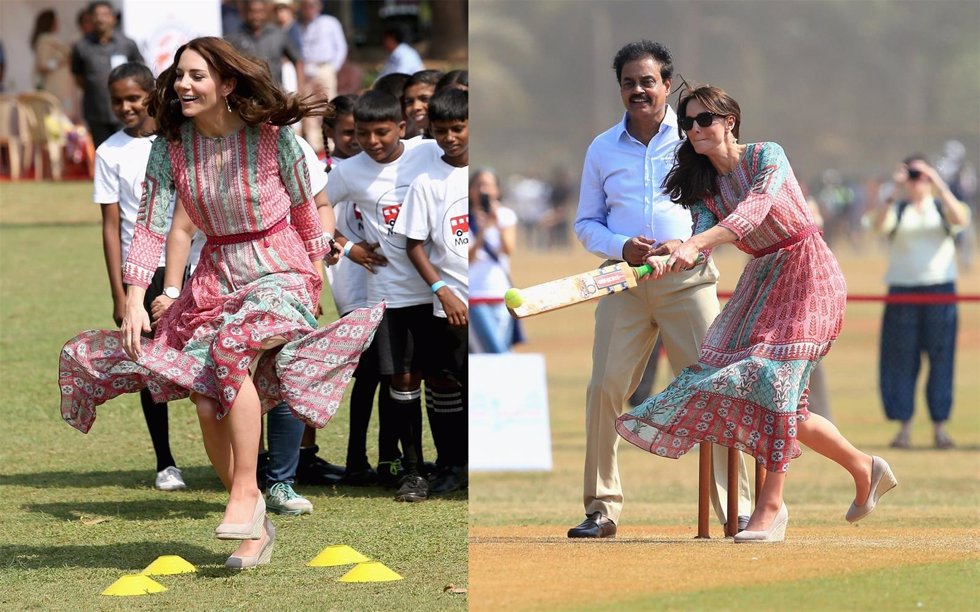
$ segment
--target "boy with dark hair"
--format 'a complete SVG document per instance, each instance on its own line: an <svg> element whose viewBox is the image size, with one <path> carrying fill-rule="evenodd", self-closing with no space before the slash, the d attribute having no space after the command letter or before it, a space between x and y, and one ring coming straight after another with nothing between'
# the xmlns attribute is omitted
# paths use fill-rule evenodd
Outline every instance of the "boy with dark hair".
<svg viewBox="0 0 980 612"><path fill-rule="evenodd" d="M357 245L374 256L367 284L368 301L386 300L388 308L376 335L380 374L390 380L390 395L394 406L392 410L402 447L404 476L395 499L399 501L422 501L428 497L428 483L422 475L421 420L421 372L426 344L421 336L431 316L432 291L419 276L406 255L406 239L392 232L411 182L438 161L442 150L432 141L404 142L405 124L398 99L384 92L369 91L359 98L354 108L355 136L363 151L331 170L327 191L329 202L353 201L365 220L365 241ZM345 250L348 238L338 233L336 239Z"/></svg>
<svg viewBox="0 0 980 612"><path fill-rule="evenodd" d="M413 181L405 198L403 209L394 226L394 233L406 236L408 256L420 276L433 290L433 311L430 317L429 358L424 367L427 412L437 452L437 470L429 491L434 494L446 493L467 487L468 440L466 403L468 310L467 306L468 288L467 280L469 235L468 214L468 92L448 88L435 95L429 105L430 129L443 154L437 162Z"/></svg>

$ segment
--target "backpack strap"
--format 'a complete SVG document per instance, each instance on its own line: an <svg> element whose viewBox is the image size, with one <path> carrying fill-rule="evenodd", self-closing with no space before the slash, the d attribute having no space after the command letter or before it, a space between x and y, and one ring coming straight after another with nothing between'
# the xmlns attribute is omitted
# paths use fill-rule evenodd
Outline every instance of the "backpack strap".
<svg viewBox="0 0 980 612"><path fill-rule="evenodd" d="M905 210L909 204L908 200L903 200L896 203L896 221L894 226L889 235L889 240L893 239L896 233ZM940 217L943 228L947 236L952 237L953 233L952 228L948 220L943 213L941 202L934 198L934 204Z"/></svg>

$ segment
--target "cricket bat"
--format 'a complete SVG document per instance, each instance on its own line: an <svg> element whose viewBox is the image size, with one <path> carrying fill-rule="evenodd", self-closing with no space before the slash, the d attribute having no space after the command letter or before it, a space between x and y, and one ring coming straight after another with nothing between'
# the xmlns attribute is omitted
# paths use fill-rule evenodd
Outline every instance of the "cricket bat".
<svg viewBox="0 0 980 612"><path fill-rule="evenodd" d="M639 281L653 271L649 263L634 267L625 262L616 264L521 289L510 288L505 295L505 302L512 317L519 319L564 308L636 287ZM695 265L703 263L704 259L703 255L699 255ZM656 258L666 260L670 256L664 255Z"/></svg>

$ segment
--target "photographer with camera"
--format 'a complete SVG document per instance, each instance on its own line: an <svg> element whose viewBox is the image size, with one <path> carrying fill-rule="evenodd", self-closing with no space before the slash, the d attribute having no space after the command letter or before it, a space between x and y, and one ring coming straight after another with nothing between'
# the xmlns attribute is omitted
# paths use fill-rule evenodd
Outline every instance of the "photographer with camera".
<svg viewBox="0 0 980 612"><path fill-rule="evenodd" d="M494 172L488 169L480 169L471 174L469 185L469 228L471 240L469 247L469 278L470 352L507 353L514 342L514 323L504 304L504 293L511 287L509 259L515 250L517 217L515 212L501 204L499 182Z"/></svg>
<svg viewBox="0 0 980 612"><path fill-rule="evenodd" d="M951 412L957 319L956 303L949 298L955 295L955 283L957 274L954 236L970 224L970 209L956 198L938 172L919 154L905 159L893 175L895 190L874 213L872 225L877 232L889 238L889 262L885 277L889 296L922 296L916 303L906 303L907 298L886 303L881 330L879 386L887 419L901 421L901 429L891 443L892 448L909 448L916 382L923 352L928 357L929 365L926 386L926 399L934 429L934 444L939 449L954 448L954 443L944 428Z"/></svg>

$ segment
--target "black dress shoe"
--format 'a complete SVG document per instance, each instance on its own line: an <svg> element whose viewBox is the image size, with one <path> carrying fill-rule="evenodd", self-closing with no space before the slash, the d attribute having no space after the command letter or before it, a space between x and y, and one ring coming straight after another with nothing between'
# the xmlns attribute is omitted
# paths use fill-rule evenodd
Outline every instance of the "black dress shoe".
<svg viewBox="0 0 980 612"><path fill-rule="evenodd" d="M739 515L737 521L738 529L737 527L737 532L745 531L749 523L750 517L745 515ZM727 528L727 522L722 526Z"/></svg>
<svg viewBox="0 0 980 612"><path fill-rule="evenodd" d="M351 468L349 465L347 470L340 480L340 483L349 486L371 486L378 483L378 473L369 465L358 468Z"/></svg>
<svg viewBox="0 0 980 612"><path fill-rule="evenodd" d="M606 517L602 516L598 511L587 516L585 521L570 529L566 535L570 538L614 538L617 530L616 524Z"/></svg>
<svg viewBox="0 0 980 612"><path fill-rule="evenodd" d="M468 471L467 466L447 466L438 470L435 474L430 483L429 494L439 495L449 493L467 488L468 484Z"/></svg>
<svg viewBox="0 0 980 612"><path fill-rule="evenodd" d="M338 484L346 471L345 467L333 464L317 456L318 446L313 445L306 447L301 447L299 461L296 474L296 482L307 485L331 485Z"/></svg>

